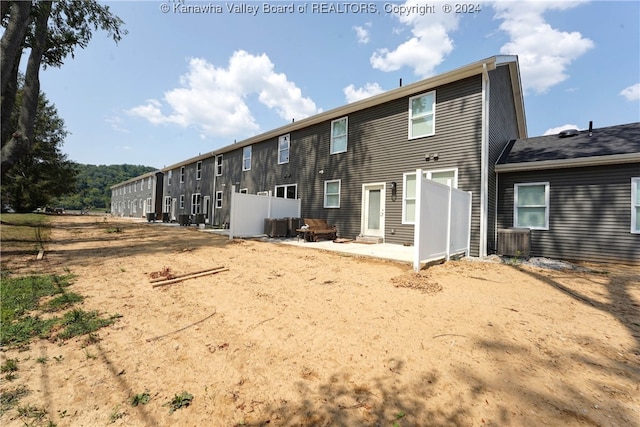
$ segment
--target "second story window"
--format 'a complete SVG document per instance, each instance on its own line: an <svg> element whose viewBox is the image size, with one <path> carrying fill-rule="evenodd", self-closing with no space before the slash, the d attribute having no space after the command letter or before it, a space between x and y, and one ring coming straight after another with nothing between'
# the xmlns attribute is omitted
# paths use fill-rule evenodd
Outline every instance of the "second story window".
<svg viewBox="0 0 640 427"><path fill-rule="evenodd" d="M247 171L251 169L252 146L247 146L243 148L243 161L242 165L243 165L242 169L243 171Z"/></svg>
<svg viewBox="0 0 640 427"><path fill-rule="evenodd" d="M184 166L180 168L180 183L184 183L185 173L185 168Z"/></svg>
<svg viewBox="0 0 640 427"><path fill-rule="evenodd" d="M410 139L433 135L435 132L435 91L412 97L409 100L409 139Z"/></svg>
<svg viewBox="0 0 640 427"><path fill-rule="evenodd" d="M217 176L221 176L223 172L223 155L221 154L216 156L216 174Z"/></svg>
<svg viewBox="0 0 640 427"><path fill-rule="evenodd" d="M343 117L345 118L338 119L331 122L331 134L330 153L332 154L346 152L347 150L347 130L348 122L347 117Z"/></svg>
<svg viewBox="0 0 640 427"><path fill-rule="evenodd" d="M196 180L201 180L202 176L202 161L198 161L196 164Z"/></svg>
<svg viewBox="0 0 640 427"><path fill-rule="evenodd" d="M290 138L290 134L279 137L278 144L278 164L283 164L289 162Z"/></svg>

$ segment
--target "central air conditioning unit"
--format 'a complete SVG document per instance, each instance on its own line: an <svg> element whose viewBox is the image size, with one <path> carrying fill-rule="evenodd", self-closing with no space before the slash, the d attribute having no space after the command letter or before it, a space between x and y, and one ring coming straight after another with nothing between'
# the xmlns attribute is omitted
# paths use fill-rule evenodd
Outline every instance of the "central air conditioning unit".
<svg viewBox="0 0 640 427"><path fill-rule="evenodd" d="M511 228L509 229L502 229L498 230L497 254L507 256L516 256L529 257L531 246L531 230L527 228Z"/></svg>

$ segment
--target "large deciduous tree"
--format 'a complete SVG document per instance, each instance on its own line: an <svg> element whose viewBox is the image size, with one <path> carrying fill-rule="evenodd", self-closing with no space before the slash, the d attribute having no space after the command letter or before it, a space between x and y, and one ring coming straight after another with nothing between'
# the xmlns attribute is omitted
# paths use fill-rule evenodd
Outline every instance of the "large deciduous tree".
<svg viewBox="0 0 640 427"><path fill-rule="evenodd" d="M8 172L21 156L30 151L34 143L34 129L40 91L39 73L42 66L60 67L67 56L72 55L77 47L83 48L87 46L95 30L104 30L117 43L126 32L123 21L111 13L108 6L99 3L95 0L24 1L15 1L2 1L0 6L1 22L5 29L0 43L1 109L1 157L2 179L6 178ZM18 69L24 49L29 51L17 121L11 120L18 89Z"/></svg>
<svg viewBox="0 0 640 427"><path fill-rule="evenodd" d="M2 204L10 206L18 212L29 212L38 207L47 206L52 199L75 191L75 184L76 170L75 164L67 160L60 148L67 134L63 121L58 115L55 106L48 101L44 94L40 94L38 98L38 107L34 122L33 141L31 149L27 152L22 152L15 160L13 166L6 171L6 177L2 181ZM15 126L19 116L18 106L22 104L23 90L19 90L16 97L16 106L11 120Z"/></svg>

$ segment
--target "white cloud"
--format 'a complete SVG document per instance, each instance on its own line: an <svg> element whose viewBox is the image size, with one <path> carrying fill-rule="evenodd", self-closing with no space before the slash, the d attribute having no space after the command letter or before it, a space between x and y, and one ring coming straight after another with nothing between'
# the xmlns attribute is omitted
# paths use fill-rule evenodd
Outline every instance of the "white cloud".
<svg viewBox="0 0 640 427"><path fill-rule="evenodd" d="M562 82L568 78L567 69L573 61L595 46L594 43L579 32L566 32L554 28L545 21L543 14L550 10L566 10L574 7L581 2L563 1L559 2L545 1L516 1L511 2L497 2L492 5L496 11L496 18L504 20L499 28L507 33L511 40L500 49L501 54L518 55L523 84L525 91L532 90L538 93L546 92L549 88Z"/></svg>
<svg viewBox="0 0 640 427"><path fill-rule="evenodd" d="M430 6L417 0L408 0L402 5L395 5L392 11L402 24L411 28L412 36L393 50L385 48L376 50L370 58L371 65L375 68L384 71L394 71L406 66L413 68L415 74L421 77L427 77L433 74L436 66L443 62L445 58L453 50L454 44L448 33L457 30L459 19L456 14L434 13L421 13L421 8Z"/></svg>
<svg viewBox="0 0 640 427"><path fill-rule="evenodd" d="M384 88L383 90L378 83L366 83L364 87L356 89L354 85L352 84L348 86L343 89L347 103L350 103L373 96L380 93L384 92Z"/></svg>
<svg viewBox="0 0 640 427"><path fill-rule="evenodd" d="M118 116L105 116L104 120L108 124L109 124L112 129L118 132L127 134L131 132L130 131L122 126L123 122L122 118Z"/></svg>
<svg viewBox="0 0 640 427"><path fill-rule="evenodd" d="M622 90L619 94L623 96L629 101L636 101L640 100L640 83L636 83L636 84L630 86Z"/></svg>
<svg viewBox="0 0 640 427"><path fill-rule="evenodd" d="M566 124L557 127L551 128L546 131L545 131L543 135L554 135L560 133L561 131L573 129L577 129L580 130L578 126L574 124Z"/></svg>
<svg viewBox="0 0 640 427"><path fill-rule="evenodd" d="M184 127L193 126L199 129L203 136L226 137L243 137L252 135L259 131L259 127L245 100L249 95L256 95L259 101L287 121L305 118L320 111L312 100L302 96L301 90L283 74L274 72L274 65L266 54L256 56L240 49L232 54L227 68L217 67L201 58L194 58L189 61L187 73L180 78L181 87L166 91L162 101L155 99L147 100L145 104L129 109L128 113L144 118L153 124L174 124Z"/></svg>
<svg viewBox="0 0 640 427"><path fill-rule="evenodd" d="M369 29L365 28L361 26L354 26L353 28L356 33L358 43L362 44L366 44L369 42L370 38L370 34ZM371 23L369 23L365 24L369 27L371 26Z"/></svg>

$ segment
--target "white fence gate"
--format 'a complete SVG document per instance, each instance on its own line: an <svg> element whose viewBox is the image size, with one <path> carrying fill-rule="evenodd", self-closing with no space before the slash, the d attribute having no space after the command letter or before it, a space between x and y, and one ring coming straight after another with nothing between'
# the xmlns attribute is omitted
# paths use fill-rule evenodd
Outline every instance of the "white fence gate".
<svg viewBox="0 0 640 427"><path fill-rule="evenodd" d="M254 236L264 234L264 218L299 218L301 214L301 199L289 199L267 196L239 193L232 191L230 211L229 238Z"/></svg>
<svg viewBox="0 0 640 427"><path fill-rule="evenodd" d="M423 177L422 169L417 169L416 174L416 201L414 243L414 270L419 271L421 262L427 262L444 258L448 260L452 255L463 253L468 256L470 245L471 215L471 205L472 197L471 192L465 192L433 181Z"/></svg>

